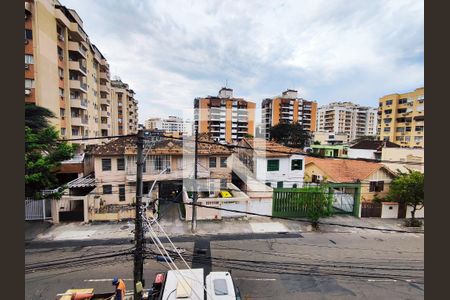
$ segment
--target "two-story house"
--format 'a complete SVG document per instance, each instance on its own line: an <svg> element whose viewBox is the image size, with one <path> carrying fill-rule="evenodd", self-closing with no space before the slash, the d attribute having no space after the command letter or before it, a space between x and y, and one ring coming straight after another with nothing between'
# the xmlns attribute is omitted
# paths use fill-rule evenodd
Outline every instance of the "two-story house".
<svg viewBox="0 0 450 300"><path fill-rule="evenodd" d="M238 145L236 152L237 157L259 182L263 182L268 186L276 188L299 188L303 186L304 176L305 156L302 150L287 147L272 141L267 141L261 138L244 138Z"/></svg>

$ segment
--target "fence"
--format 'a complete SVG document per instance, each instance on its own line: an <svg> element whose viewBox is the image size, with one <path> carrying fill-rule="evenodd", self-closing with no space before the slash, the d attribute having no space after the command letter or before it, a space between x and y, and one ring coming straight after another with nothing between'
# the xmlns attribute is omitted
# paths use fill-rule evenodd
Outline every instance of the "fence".
<svg viewBox="0 0 450 300"><path fill-rule="evenodd" d="M381 203L373 202L362 202L361 205L361 217L381 217L382 211L382 205Z"/></svg>
<svg viewBox="0 0 450 300"><path fill-rule="evenodd" d="M34 220L45 220L50 219L52 218L51 213L51 199L47 199L37 200L31 199L27 198L29 199L25 199L25 220L29 221Z"/></svg>
<svg viewBox="0 0 450 300"><path fill-rule="evenodd" d="M316 204L325 200L325 204L330 212L332 212L332 193L318 190L316 191L307 191L304 189L274 189L273 198L273 204L272 215L276 217L306 217L310 209L315 209Z"/></svg>

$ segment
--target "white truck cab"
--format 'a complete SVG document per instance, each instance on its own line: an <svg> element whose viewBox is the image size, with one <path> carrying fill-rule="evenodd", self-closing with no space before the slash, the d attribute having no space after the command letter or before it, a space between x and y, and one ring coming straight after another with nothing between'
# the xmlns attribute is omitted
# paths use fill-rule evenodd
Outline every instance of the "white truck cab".
<svg viewBox="0 0 450 300"><path fill-rule="evenodd" d="M232 300L241 299L239 291L235 285L229 272L210 272L206 277L207 300Z"/></svg>

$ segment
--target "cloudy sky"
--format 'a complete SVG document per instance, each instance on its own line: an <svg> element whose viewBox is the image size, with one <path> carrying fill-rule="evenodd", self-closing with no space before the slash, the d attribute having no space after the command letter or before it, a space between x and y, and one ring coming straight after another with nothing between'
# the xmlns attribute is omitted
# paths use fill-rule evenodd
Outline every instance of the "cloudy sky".
<svg viewBox="0 0 450 300"><path fill-rule="evenodd" d="M140 122L151 116L183 115L183 109L192 108L194 97L213 95L227 82L236 95L256 102L259 109L262 98L278 95L287 88L297 89L303 98L318 101L319 105L335 101L350 101L366 105L377 106L379 97L393 92L406 92L424 85L424 3L419 0L372 1L349 0L238 1L140 0L61 0L62 4L77 11L92 42L96 45L109 61L112 76L117 75L134 89L139 103Z"/></svg>

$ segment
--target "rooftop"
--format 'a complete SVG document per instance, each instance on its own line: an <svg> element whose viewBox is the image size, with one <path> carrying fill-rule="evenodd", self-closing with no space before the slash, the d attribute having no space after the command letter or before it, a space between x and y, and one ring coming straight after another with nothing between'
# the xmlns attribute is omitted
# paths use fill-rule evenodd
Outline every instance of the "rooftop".
<svg viewBox="0 0 450 300"><path fill-rule="evenodd" d="M280 144L273 141L268 141L262 138L244 138L241 143L245 146L249 145L248 146L254 149L257 156L266 157L286 157L291 155L305 152L302 149L296 148L291 148Z"/></svg>
<svg viewBox="0 0 450 300"><path fill-rule="evenodd" d="M394 143L389 141L380 141L368 140L364 140L357 143L350 147L350 148L355 149L363 149L381 151L382 148L400 148L400 145Z"/></svg>
<svg viewBox="0 0 450 300"><path fill-rule="evenodd" d="M383 167L387 172L392 173L387 167L380 163L363 161L359 160L340 159L330 158L327 159L311 157L307 157L304 165L313 164L315 165L324 172L330 181L340 183L348 183L360 181L363 181L373 173Z"/></svg>

